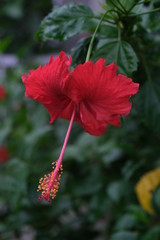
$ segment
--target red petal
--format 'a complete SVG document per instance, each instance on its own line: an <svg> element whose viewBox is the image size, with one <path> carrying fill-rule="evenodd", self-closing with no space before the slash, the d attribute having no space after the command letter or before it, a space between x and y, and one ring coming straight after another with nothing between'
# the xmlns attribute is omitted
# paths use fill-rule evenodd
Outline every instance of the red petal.
<svg viewBox="0 0 160 240"><path fill-rule="evenodd" d="M66 112L65 109L66 110L71 101L69 97L67 95L68 90L70 87L70 74L69 69L68 69L71 63L71 57L70 59L66 56L64 52L61 52L59 56L56 58L54 60L52 56L50 59L49 64L42 67L40 66L38 69L34 70L29 70L30 74L26 75L25 72L22 76L22 80L26 87L26 91L25 94L26 96L38 101L42 103L47 109L51 116L51 122L52 122L57 118L61 116L65 117L65 118L69 119L71 114ZM63 111L65 111L65 114L63 114Z"/></svg>
<svg viewBox="0 0 160 240"><path fill-rule="evenodd" d="M139 88L139 84L133 83L132 80L120 74L117 77L117 66L113 63L107 66L104 66L105 59L99 59L95 64L91 61L83 64L78 65L75 69L72 74L73 81L72 82L72 88L70 92L71 97L76 104L84 105L82 109L80 106L80 116L82 125L85 129L92 126L97 129L99 123L99 128L101 125L105 126L108 124L112 124L120 127L120 115L127 115L130 111L132 105L129 101L130 97L136 94ZM87 111L90 111L86 118ZM95 135L93 130L91 134ZM96 127L94 126L96 122Z"/></svg>
<svg viewBox="0 0 160 240"><path fill-rule="evenodd" d="M81 104L80 102L80 116L81 124L85 131L91 134L91 135L98 136L103 134L106 130L107 124L103 122L97 121L94 114L90 108L87 104L82 102Z"/></svg>

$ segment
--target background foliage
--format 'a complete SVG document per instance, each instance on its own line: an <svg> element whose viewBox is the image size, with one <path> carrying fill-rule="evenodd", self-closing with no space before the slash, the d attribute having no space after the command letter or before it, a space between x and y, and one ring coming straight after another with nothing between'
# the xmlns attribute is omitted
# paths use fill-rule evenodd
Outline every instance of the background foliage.
<svg viewBox="0 0 160 240"><path fill-rule="evenodd" d="M160 72L160 12L154 10L160 8L159 0L146 1L140 0L106 0L106 4L102 4L102 11L109 11L97 35L92 54L92 60L95 61L101 57L105 58L107 63L115 62L119 67L118 71L132 78L136 82L140 82L140 90L137 96L133 99L133 108L131 114L122 120L122 128L109 127L105 135L98 137L91 136L84 132L79 125L74 124L69 143L64 156L64 171L59 192L52 204L37 201L38 195L36 191L39 179L46 172L50 171L51 162L57 159L67 127L68 123L62 120L58 120L52 125L48 125L49 117L45 109L40 104L24 98L24 90L20 78L22 72L34 67L29 62L24 67L22 63L14 70L8 69L5 76L1 79L1 85L5 85L7 92L6 98L0 102L0 145L7 147L10 154L10 160L0 165L0 240L21 239L26 235L29 239L42 240L60 239L127 240L159 240L160 232L160 219L159 215L160 203L160 194L157 188L153 198L153 206L155 213L151 215L144 211L138 202L135 191L135 186L140 177L149 170L160 166L159 142L160 138L160 82L159 78ZM3 6L0 11L0 19L2 23L0 29L0 50L4 53L12 52L24 59L34 53L51 51L50 44L52 40L64 41L78 34L80 39L72 49L73 66L84 61L91 36L100 18L103 13L94 14L88 6L71 2L60 7L54 6L52 11L50 1L34 1L31 5L23 0L12 1L3 1ZM33 41L33 34L40 42ZM42 21L40 26L40 19L46 16Z"/></svg>

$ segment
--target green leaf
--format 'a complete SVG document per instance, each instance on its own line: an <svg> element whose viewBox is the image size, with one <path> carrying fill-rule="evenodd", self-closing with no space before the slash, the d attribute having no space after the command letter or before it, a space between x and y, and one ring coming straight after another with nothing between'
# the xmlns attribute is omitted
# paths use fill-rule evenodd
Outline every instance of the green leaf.
<svg viewBox="0 0 160 240"><path fill-rule="evenodd" d="M106 64L111 64L109 63L113 62L120 67L117 69L120 71L119 72L128 75L126 76L131 76L133 72L137 70L137 64L138 60L136 54L130 44L124 41L110 40L102 40L104 41L100 41L97 47L97 49L94 53L93 56L94 60L98 60L100 58L105 58L106 60Z"/></svg>
<svg viewBox="0 0 160 240"><path fill-rule="evenodd" d="M10 159L10 160L3 168L3 173L1 173L0 178L0 183L1 181L0 187L0 191L4 191L12 194L12 193L16 194L21 193L21 194L26 192L26 179L28 175L28 168L27 164L16 158L12 159Z"/></svg>
<svg viewBox="0 0 160 240"><path fill-rule="evenodd" d="M153 228L149 229L149 232L148 230L142 239L143 240L159 240L160 232L160 227L158 226L154 226L156 227L151 227Z"/></svg>
<svg viewBox="0 0 160 240"><path fill-rule="evenodd" d="M22 1L17 2L15 1L13 2L7 3L4 7L3 11L4 11L5 14L9 17L13 19L20 19L22 17L23 13L23 8Z"/></svg>
<svg viewBox="0 0 160 240"><path fill-rule="evenodd" d="M104 26L100 28L97 34L98 37L103 38L107 38L112 39L114 38L115 40L118 35L118 28L114 26L104 25L102 25Z"/></svg>
<svg viewBox="0 0 160 240"><path fill-rule="evenodd" d="M20 202L27 194L27 179L29 172L29 170L28 165L17 158L13 158L15 159L10 159L2 168L2 172L0 175L0 193L3 197L10 205L10 207L13 209L18 209L16 208L20 207Z"/></svg>
<svg viewBox="0 0 160 240"><path fill-rule="evenodd" d="M88 149L94 146L96 142L96 138L94 138L90 135L85 133L84 131L80 136L79 134L79 137L76 142L78 146L81 150L81 151L85 149L90 150Z"/></svg>
<svg viewBox="0 0 160 240"><path fill-rule="evenodd" d="M56 39L57 40L63 41L83 31L90 29L93 24L92 20L90 19L93 17L93 13L90 8L85 5L81 4L75 4L71 3L71 4L64 5L60 7L56 6L50 14L46 16L42 22L39 30L37 34L35 36L43 41L52 40Z"/></svg>
<svg viewBox="0 0 160 240"><path fill-rule="evenodd" d="M116 8L115 7L116 4L117 6L116 1L117 0L106 0L106 7L108 7L110 9Z"/></svg>
<svg viewBox="0 0 160 240"><path fill-rule="evenodd" d="M137 238L133 233L126 231L123 231L113 234L111 238L109 239L112 240L137 240Z"/></svg>
<svg viewBox="0 0 160 240"><path fill-rule="evenodd" d="M135 0L118 0L120 1L114 0L106 0L106 5L108 8L109 9L116 9L114 8L121 10L128 10L135 4ZM141 0L137 0L137 2L139 1ZM119 2L122 4L117 3Z"/></svg>
<svg viewBox="0 0 160 240"><path fill-rule="evenodd" d="M73 65L76 64L84 63L86 58L87 51L89 46L90 40L91 42L91 37L86 38L80 39L72 50L71 53L72 59L72 63ZM94 41L94 45L95 45L96 41ZM94 48L94 46L92 47Z"/></svg>
<svg viewBox="0 0 160 240"><path fill-rule="evenodd" d="M147 20L147 25L149 26L146 26L150 28L152 32L154 31L158 31L156 32L160 33L160 23L159 25L160 19L160 12L157 12L153 14L149 14ZM156 8L156 1L154 1L154 2L151 9L149 10L154 10ZM158 5L159 1L157 1L157 7L159 7L160 5ZM155 8L154 7L155 4Z"/></svg>
<svg viewBox="0 0 160 240"><path fill-rule="evenodd" d="M33 146L39 139L50 131L51 131L52 127L50 126L41 126L41 128L39 127L38 129L38 127L33 130L32 131L32 132L28 134L24 137L25 143L25 144Z"/></svg>
<svg viewBox="0 0 160 240"><path fill-rule="evenodd" d="M80 149L79 148L76 144L74 145L70 145L72 144L68 145L65 151L65 157L63 161L64 161L68 160L66 161L73 159L77 161L83 161L85 160L82 154L81 153Z"/></svg>
<svg viewBox="0 0 160 240"><path fill-rule="evenodd" d="M92 165L88 171L87 174L83 175L83 178L79 179L77 180L79 181L74 182L74 188L72 188L72 192L74 196L79 196L77 197L83 196L87 196L95 194L99 194L97 193L102 189L101 172L99 167L98 164L94 164L96 165Z"/></svg>
<svg viewBox="0 0 160 240"><path fill-rule="evenodd" d="M97 151L101 156L102 154L102 162L107 166L111 164L114 164L114 162L118 161L122 158L123 154L122 150L118 147L115 141L111 140L106 142L105 143L98 146Z"/></svg>
<svg viewBox="0 0 160 240"><path fill-rule="evenodd" d="M130 205L127 209L128 211L140 221L148 226L149 222L149 218L147 213L139 206L135 205Z"/></svg>
<svg viewBox="0 0 160 240"><path fill-rule="evenodd" d="M1 38L0 43L0 52L3 53L4 53L12 41L12 38L10 36L6 36L8 37Z"/></svg>
<svg viewBox="0 0 160 240"><path fill-rule="evenodd" d="M139 161L136 161L128 160L124 166L123 165L122 172L123 174L125 179L127 179L127 180L132 178L133 177L134 177L135 172L139 170L145 163L143 159L142 160L138 162Z"/></svg>
<svg viewBox="0 0 160 240"><path fill-rule="evenodd" d="M8 120L6 120L2 127L0 129L0 145L3 145L9 135L11 131L11 123L10 119Z"/></svg>
<svg viewBox="0 0 160 240"><path fill-rule="evenodd" d="M136 228L138 227L140 223L136 217L137 216L135 216L131 214L126 214L124 215L120 218L116 224L114 229L116 230L114 231L125 230L130 230L136 227Z"/></svg>
<svg viewBox="0 0 160 240"><path fill-rule="evenodd" d="M157 213L159 216L160 212L160 185L158 185L158 186L154 192L152 196L152 198L151 203L153 208L156 214Z"/></svg>
<svg viewBox="0 0 160 240"><path fill-rule="evenodd" d="M117 9L121 11L123 10L117 0L106 0L106 10L113 9Z"/></svg>
<svg viewBox="0 0 160 240"><path fill-rule="evenodd" d="M160 120L159 122L160 116L160 86L158 82L149 81L145 83L145 84L140 91L135 99L135 106L139 117L147 127L151 128L155 132L160 132Z"/></svg>
<svg viewBox="0 0 160 240"><path fill-rule="evenodd" d="M109 197L113 202L117 203L121 200L128 194L129 196L130 190L130 186L127 182L123 181L114 181L116 182L111 182L108 187L107 189L107 193Z"/></svg>
<svg viewBox="0 0 160 240"><path fill-rule="evenodd" d="M128 10L133 6L137 4L134 3L136 3L136 1L134 0L129 0L125 1L127 0L123 1L125 0L119 0L123 3L124 2L125 9ZM138 4L138 1L141 1L139 0L137 0L137 2Z"/></svg>

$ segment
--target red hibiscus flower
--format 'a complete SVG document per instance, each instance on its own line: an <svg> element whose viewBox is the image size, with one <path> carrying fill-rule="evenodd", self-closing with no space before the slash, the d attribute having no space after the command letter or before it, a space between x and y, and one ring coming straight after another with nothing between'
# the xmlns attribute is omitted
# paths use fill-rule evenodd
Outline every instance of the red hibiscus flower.
<svg viewBox="0 0 160 240"><path fill-rule="evenodd" d="M3 163L9 160L10 156L9 152L7 148L3 146L3 148L1 145L0 150L0 163Z"/></svg>
<svg viewBox="0 0 160 240"><path fill-rule="evenodd" d="M77 66L73 71L69 71L69 67L71 63L71 58L69 59L62 51L56 59L51 58L48 65L46 65L35 70L31 70L29 75L23 74L22 80L26 87L26 96L38 101L42 103L47 109L51 117L50 124L56 119L60 117L64 119L71 119L71 117L74 107L76 108L75 121L79 122L85 130L92 135L102 135L105 131L108 124L111 124L116 126L120 126L120 115L126 116L130 111L132 105L129 101L130 97L136 94L140 85L131 81L133 80L121 74L117 75L117 66L113 63L105 67L105 60L103 59L98 60L95 64L91 61Z"/></svg>
<svg viewBox="0 0 160 240"><path fill-rule="evenodd" d="M0 86L0 100L3 100L4 99L6 95L6 91L4 87L2 86Z"/></svg>
<svg viewBox="0 0 160 240"><path fill-rule="evenodd" d="M40 183L38 189L42 191L40 198L50 201L50 196L52 199L55 197L59 187L59 183L62 172L62 160L73 122L75 121L81 124L85 131L95 136L102 135L106 130L108 123L116 126L120 126L120 119L121 115L125 116L129 114L132 105L129 101L130 97L136 94L140 85L131 81L133 80L121 74L117 75L117 66L113 63L105 67L105 59L99 59L95 64L91 61L78 65L73 71L69 71L69 67L71 63L71 59L66 56L64 52L61 52L59 56L55 59L51 58L48 65L46 65L35 70L31 70L29 75L23 74L22 80L26 87L26 91L25 95L42 103L47 109L51 117L51 123L58 118L71 119L62 149L59 157L56 163L53 163L53 171L44 177L40 179Z"/></svg>

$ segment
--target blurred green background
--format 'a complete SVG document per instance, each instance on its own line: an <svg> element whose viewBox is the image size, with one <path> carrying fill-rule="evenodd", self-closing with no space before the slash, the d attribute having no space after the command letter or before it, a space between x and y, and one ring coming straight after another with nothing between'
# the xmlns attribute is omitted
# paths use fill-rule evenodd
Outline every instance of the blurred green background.
<svg viewBox="0 0 160 240"><path fill-rule="evenodd" d="M53 125L49 125L49 116L46 110L38 103L24 97L25 90L21 80L21 74L48 61L51 54L56 54L62 49L73 55L73 65L84 61L90 38L100 17L99 13L94 13L85 6L79 11L77 0L65 10L64 0L59 2L61 11L56 9L52 0L29 1L25 0L1 0L0 5L0 84L6 88L6 96L0 103L0 149L5 148L7 152L7 157L0 153L0 240L70 240L75 239L92 240L160 240L160 194L158 190L153 195L155 200L153 205L154 214L149 214L140 206L134 188L142 175L160 165L160 69L160 12L146 15L140 15L144 12L160 8L160 1L139 1L135 0L105 1L99 7L93 6L99 1L90 1L91 7L96 11L103 11L108 9L114 9L114 14L107 15L104 23L97 36L94 46L92 56L93 60L104 57L107 63L114 62L119 65L119 72L132 77L134 81L140 83L140 90L138 95L132 99L133 105L131 115L122 119L121 129L109 126L106 133L100 137L94 137L84 132L78 124L74 124L63 161L64 172L62 177L59 192L51 205L45 202L38 202L39 195L36 191L40 177L51 171L51 162L57 160L69 122L59 119ZM49 27L47 20L40 24L44 17L53 10L53 21L55 32L48 29L49 35L44 31ZM121 39L117 42L118 28L121 32ZM76 28L77 21L82 18L78 23L80 30ZM74 15L71 10L76 5ZM57 13L57 23L54 17ZM140 16L135 16L138 12ZM70 22L74 16L74 21ZM82 33L77 36L78 32Z"/></svg>

